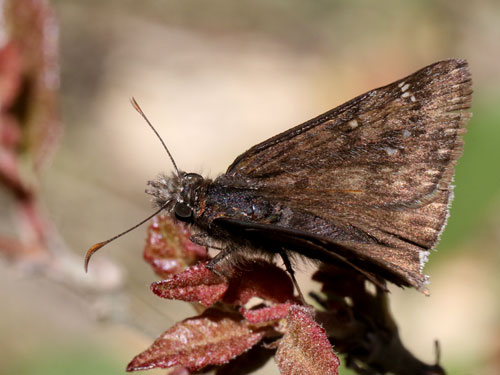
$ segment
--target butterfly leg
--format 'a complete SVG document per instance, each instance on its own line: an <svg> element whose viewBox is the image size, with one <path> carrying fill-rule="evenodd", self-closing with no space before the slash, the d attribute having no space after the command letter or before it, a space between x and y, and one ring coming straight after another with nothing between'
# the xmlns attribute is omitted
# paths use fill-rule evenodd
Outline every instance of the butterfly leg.
<svg viewBox="0 0 500 375"><path fill-rule="evenodd" d="M216 269L216 266L228 257L229 257L234 250L234 248L229 247L224 249L220 249L221 251L213 258L206 264L206 268L208 269L215 274L222 277L226 277L228 276Z"/></svg>
<svg viewBox="0 0 500 375"><path fill-rule="evenodd" d="M224 250L224 249L218 246L214 245L213 241L210 236L209 236L205 233L198 233L190 236L190 241L200 246L201 246L218 250Z"/></svg>
<svg viewBox="0 0 500 375"><path fill-rule="evenodd" d="M295 275L295 271L294 271L289 258L284 249L280 249L279 251L279 255L280 255L284 263L285 267L287 271L290 275L295 288L297 291L299 295L299 297L301 301L304 306L308 306L308 305L305 300L297 281L296 280Z"/></svg>

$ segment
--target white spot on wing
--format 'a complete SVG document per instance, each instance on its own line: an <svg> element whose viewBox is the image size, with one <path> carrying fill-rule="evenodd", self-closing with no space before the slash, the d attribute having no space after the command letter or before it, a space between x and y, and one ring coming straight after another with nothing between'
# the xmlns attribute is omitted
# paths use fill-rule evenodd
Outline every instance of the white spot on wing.
<svg viewBox="0 0 500 375"><path fill-rule="evenodd" d="M416 99L414 95L411 95L410 99L412 102L416 102Z"/></svg>
<svg viewBox="0 0 500 375"><path fill-rule="evenodd" d="M424 172L426 176L432 176L430 177L437 175L441 173L439 170L435 169L429 169Z"/></svg>
<svg viewBox="0 0 500 375"><path fill-rule="evenodd" d="M410 86L410 84L405 84L405 85L401 87L401 91L404 92L408 90Z"/></svg>
<svg viewBox="0 0 500 375"><path fill-rule="evenodd" d="M354 129L358 127L359 126L359 122L358 124L357 120L354 119L350 121L349 120L348 125L352 128L350 129Z"/></svg>
<svg viewBox="0 0 500 375"><path fill-rule="evenodd" d="M405 85L405 82L404 81L400 83L398 85L399 89L400 88Z"/></svg>
<svg viewBox="0 0 500 375"><path fill-rule="evenodd" d="M403 139L406 139L410 137L411 133L411 132L405 129L402 134L403 135Z"/></svg>
<svg viewBox="0 0 500 375"><path fill-rule="evenodd" d="M410 96L410 92L404 92L401 96L401 98L406 98Z"/></svg>
<svg viewBox="0 0 500 375"><path fill-rule="evenodd" d="M390 156L394 155L397 151L398 150L390 147L384 147L385 152Z"/></svg>

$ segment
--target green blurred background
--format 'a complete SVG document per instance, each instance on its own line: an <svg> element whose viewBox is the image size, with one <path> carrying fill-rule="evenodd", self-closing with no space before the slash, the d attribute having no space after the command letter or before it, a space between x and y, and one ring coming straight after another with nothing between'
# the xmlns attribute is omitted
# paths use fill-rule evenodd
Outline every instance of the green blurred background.
<svg viewBox="0 0 500 375"><path fill-rule="evenodd" d="M493 0L386 1L216 0L209 1L55 0L51 1L60 21L62 83L61 96L65 136L50 168L43 177L42 198L55 227L72 250L82 257L88 246L116 234L151 213L149 198L143 193L146 180L172 168L160 144L129 104L128 97L134 95L164 138L181 169L215 176L223 171L237 155L254 144L321 113L369 89L389 83L435 61L452 57L468 59L474 80L473 115L465 140L465 151L455 171L455 197L449 222L437 251L431 257L425 272L431 276L431 298L410 290L393 289L392 306L405 344L421 359L434 362L433 339L441 340L442 362L450 374L500 374L500 137L500 2ZM0 297L2 301L0 355L0 374L121 374L130 359L176 321L194 313L187 304L160 300L149 291L149 283L156 279L141 257L146 228L141 228L106 248L94 258L97 264L111 258L121 265L116 274L123 272L124 288L95 295L43 277L28 277L0 262ZM277 374L273 363L260 374Z"/></svg>

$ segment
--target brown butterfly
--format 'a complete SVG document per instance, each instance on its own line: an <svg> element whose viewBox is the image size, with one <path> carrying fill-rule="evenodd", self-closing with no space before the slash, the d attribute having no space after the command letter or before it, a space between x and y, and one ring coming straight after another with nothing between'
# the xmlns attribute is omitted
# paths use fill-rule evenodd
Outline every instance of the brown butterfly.
<svg viewBox="0 0 500 375"><path fill-rule="evenodd" d="M288 257L297 254L307 258L354 268L379 285L387 280L401 286L413 286L426 294L426 276L421 272L430 250L435 246L446 223L453 194L451 184L456 162L462 152L462 134L470 114L465 110L470 107L472 90L470 74L466 60L453 59L435 63L391 84L368 92L340 106L257 145L236 158L225 173L213 180L204 178L198 174L179 171L167 149L176 170L171 176L161 175L149 184L148 189L160 211L167 210L177 219L190 224L195 232L194 242L222 250L208 265L216 272L231 262L254 254L281 255L293 276ZM127 231L109 240L95 245L87 252L86 265L94 252ZM134 100L135 107L152 127Z"/></svg>

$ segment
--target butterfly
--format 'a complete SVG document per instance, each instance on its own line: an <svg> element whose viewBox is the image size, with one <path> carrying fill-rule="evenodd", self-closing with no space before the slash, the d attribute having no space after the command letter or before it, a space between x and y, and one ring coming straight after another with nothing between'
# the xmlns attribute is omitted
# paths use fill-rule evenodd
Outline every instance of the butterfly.
<svg viewBox="0 0 500 375"><path fill-rule="evenodd" d="M369 91L329 111L254 146L236 158L225 173L212 180L197 174L180 171L165 145L175 169L171 175L160 175L149 183L147 193L151 194L159 212L167 211L176 219L189 224L194 231L194 242L221 250L207 266L215 271L226 264L255 255L281 255L289 271L293 272L288 258L296 255L321 262L338 264L355 269L379 285L388 281L400 286L414 287L426 294L427 279L422 270L431 249L435 247L446 224L453 195L452 179L455 165L462 152L465 127L470 115L467 111L471 104L472 82L467 62L459 58L437 62L386 86ZM92 253L129 230L109 240L96 244L87 252L86 267ZM158 135L134 100L134 106Z"/></svg>

